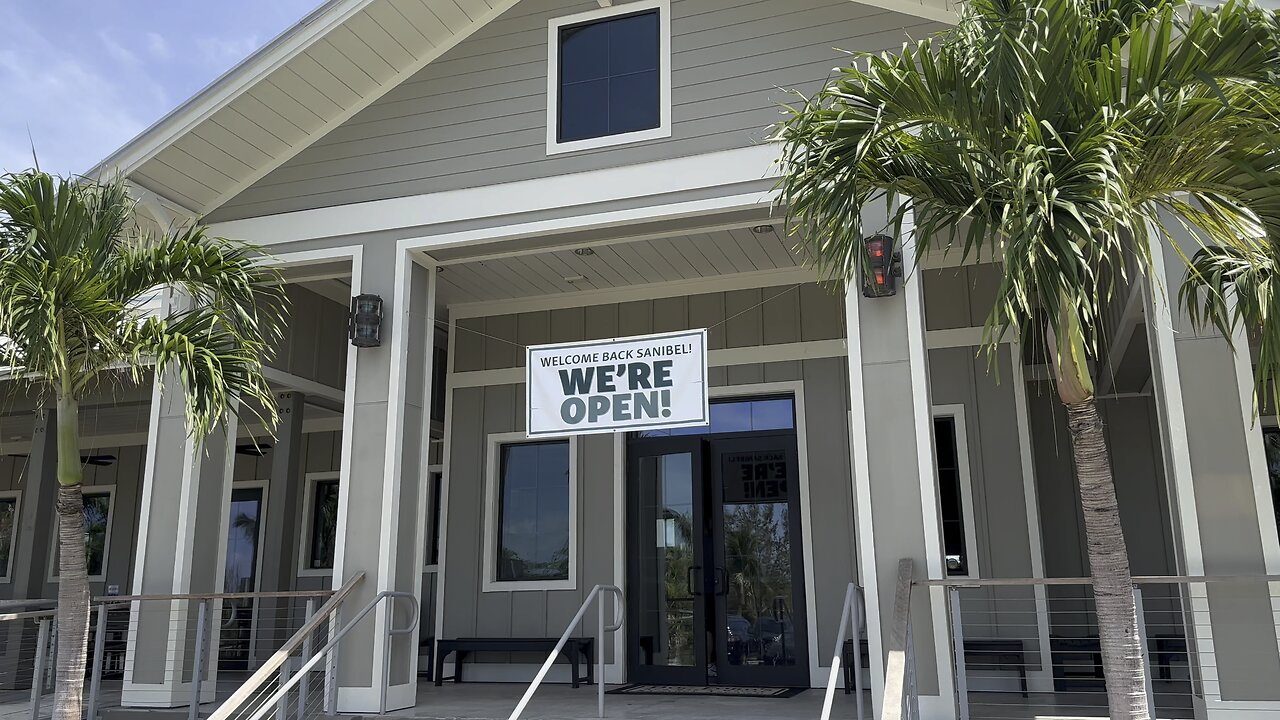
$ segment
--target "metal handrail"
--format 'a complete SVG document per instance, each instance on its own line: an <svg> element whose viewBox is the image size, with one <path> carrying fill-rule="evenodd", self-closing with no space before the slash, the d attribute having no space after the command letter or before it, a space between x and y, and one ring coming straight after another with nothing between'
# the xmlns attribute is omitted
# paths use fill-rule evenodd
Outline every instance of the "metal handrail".
<svg viewBox="0 0 1280 720"><path fill-rule="evenodd" d="M891 632L889 636L885 669L884 690L880 720L899 720L917 716L914 682L914 663L910 619L911 588L913 584L913 561L908 557L899 561Z"/></svg>
<svg viewBox="0 0 1280 720"><path fill-rule="evenodd" d="M1047 586L1069 586L1092 585L1094 579L1087 577L1042 577L1040 578L941 578L913 580L911 584L921 586L956 587ZM1152 584L1193 584L1260 583L1280 582L1280 575L1260 574L1256 575L1208 575L1202 576L1168 575L1132 576L1131 580L1135 585Z"/></svg>
<svg viewBox="0 0 1280 720"><path fill-rule="evenodd" d="M267 661L210 716L209 720L226 720L235 709L263 685L275 676L293 651L303 645L307 637L317 629L336 611L343 599L353 591L358 584L364 580L365 572L360 572L353 576L324 603L293 636L288 639Z"/></svg>
<svg viewBox="0 0 1280 720"><path fill-rule="evenodd" d="M597 663L596 679L598 702L598 717L604 718L604 633L615 632L622 627L625 604L622 590L618 586L597 584L590 591L575 615L507 720L518 720L574 631L581 621L592 602L605 592L613 594L616 600L614 623L605 624L603 601L599 605L598 633L595 651Z"/></svg>
<svg viewBox="0 0 1280 720"><path fill-rule="evenodd" d="M249 720L260 720L269 712L274 711L276 705L287 696L288 692L303 680L308 672L323 658L327 656L355 626L385 599L410 599L411 620L407 627L400 628L388 627L388 635L410 634L416 629L419 618L419 606L413 593L397 591L381 591L347 623L338 630L322 648L316 652L294 672L289 680L281 685L254 713ZM389 682L385 670L391 650L387 647L384 651L384 676L381 693L379 714L385 714ZM208 720L222 720L230 715L234 708L221 715L216 711ZM230 705L230 699L219 710Z"/></svg>
<svg viewBox="0 0 1280 720"><path fill-rule="evenodd" d="M862 590L855 582L850 582L847 587L841 612L841 618L832 655L831 671L828 681L820 720L829 720L834 699L835 688L839 678L843 659L843 646L846 639L849 622L853 621L854 665L851 669L853 675L856 696L857 720L863 720L863 706L861 668L861 652L859 644L863 630L865 617L862 605Z"/></svg>

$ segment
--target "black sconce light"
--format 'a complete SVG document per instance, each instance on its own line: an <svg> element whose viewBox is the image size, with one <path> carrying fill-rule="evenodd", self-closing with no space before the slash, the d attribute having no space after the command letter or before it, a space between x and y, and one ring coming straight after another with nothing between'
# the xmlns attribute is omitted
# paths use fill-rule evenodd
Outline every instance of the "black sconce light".
<svg viewBox="0 0 1280 720"><path fill-rule="evenodd" d="M349 316L349 338L353 346L361 348L381 346L381 326L383 315L383 302L380 296L369 294L361 294L352 298L351 308Z"/></svg>
<svg viewBox="0 0 1280 720"><path fill-rule="evenodd" d="M880 233L865 239L866 251L866 264L862 279L864 297L872 298L892 296L896 294L896 279L902 275L901 253L894 249L894 238Z"/></svg>

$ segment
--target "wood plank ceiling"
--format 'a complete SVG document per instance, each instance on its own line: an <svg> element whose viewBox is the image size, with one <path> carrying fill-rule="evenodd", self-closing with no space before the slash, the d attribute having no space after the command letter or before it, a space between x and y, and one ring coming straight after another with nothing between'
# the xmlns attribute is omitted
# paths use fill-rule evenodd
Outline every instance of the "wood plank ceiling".
<svg viewBox="0 0 1280 720"><path fill-rule="evenodd" d="M446 305L551 295L574 292L792 268L802 264L791 243L778 229L768 225L768 230L758 233L749 227L623 243L592 246L590 254L582 254L582 248L563 248L547 252L447 265L440 276L441 303Z"/></svg>

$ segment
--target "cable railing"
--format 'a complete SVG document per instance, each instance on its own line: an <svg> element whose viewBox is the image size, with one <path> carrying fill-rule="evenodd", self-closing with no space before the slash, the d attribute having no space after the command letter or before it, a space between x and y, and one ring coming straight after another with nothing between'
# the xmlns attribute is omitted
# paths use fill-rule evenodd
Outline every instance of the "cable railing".
<svg viewBox="0 0 1280 720"><path fill-rule="evenodd" d="M599 608L595 656L597 666L595 677L597 692L598 718L605 718L604 641L606 632L615 632L622 627L625 603L622 590L614 585L595 585L588 594L570 623L528 687L507 720L518 720L585 615L593 601L598 601ZM606 625L603 593L611 593L615 599L614 622Z"/></svg>
<svg viewBox="0 0 1280 720"><path fill-rule="evenodd" d="M208 720L261 720L270 712L279 720L295 717L300 720L324 716L331 717L337 713L337 650L347 635L384 602L389 603L386 633L388 643L384 646L379 714L386 714L391 641L392 637L413 634L419 619L419 607L415 596L410 592L381 591L339 628L336 624L341 596L337 595L324 607L259 670L210 716ZM395 600L408 600L409 620L401 628L395 625ZM353 587L363 577L363 573L350 580L346 587ZM322 641L317 651L313 646Z"/></svg>
<svg viewBox="0 0 1280 720"><path fill-rule="evenodd" d="M840 619L832 656L831 670L826 688L820 720L829 720L833 706L836 686L843 674L851 679L845 686L852 685L855 693L856 711L856 720L863 720L864 709L861 655L860 643L865 629L865 614L862 590L856 583L850 582L847 587L842 607ZM846 653L846 644L851 641L851 651Z"/></svg>
<svg viewBox="0 0 1280 720"><path fill-rule="evenodd" d="M914 584L944 586L951 629L951 653L954 665L957 715L960 720L1060 716L1105 718L1108 714L1106 686L1091 580L1087 578L985 579L919 580ZM1213 646L1213 634L1248 628L1248 632L1280 634L1280 576L1142 576L1133 578L1137 622L1134 630L1140 643L1146 679L1145 690L1150 717L1165 719L1191 718L1205 694L1205 686L1224 672ZM1259 611L1253 615L1234 617L1220 613L1211 618L1203 601L1210 589L1220 595L1232 596Z"/></svg>
<svg viewBox="0 0 1280 720"><path fill-rule="evenodd" d="M318 604L335 593L324 591L107 596L91 599L84 698L86 719L96 720L104 709L129 704L154 704L154 696L140 697L140 693L163 691L168 702L182 707L185 698L190 720L198 718L199 706L225 697L306 622ZM24 600L4 603L7 612L0 612L0 702L8 706L27 703L30 711L23 716L38 719L52 715L51 695L56 679L57 618L54 600ZM154 664L155 676L147 676L147 664Z"/></svg>

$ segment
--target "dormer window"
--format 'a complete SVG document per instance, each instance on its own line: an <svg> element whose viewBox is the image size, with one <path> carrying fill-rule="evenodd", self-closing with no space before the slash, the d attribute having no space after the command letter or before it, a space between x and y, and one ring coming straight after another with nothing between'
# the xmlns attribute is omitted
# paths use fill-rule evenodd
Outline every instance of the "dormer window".
<svg viewBox="0 0 1280 720"><path fill-rule="evenodd" d="M641 0L550 21L549 87L547 148L549 155L670 136L669 18L667 1Z"/></svg>

